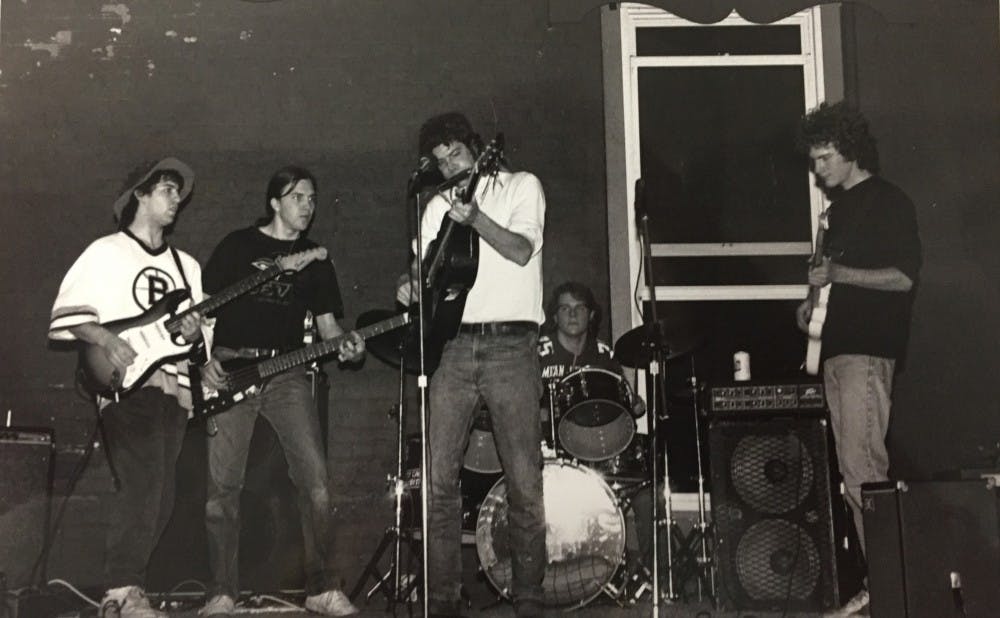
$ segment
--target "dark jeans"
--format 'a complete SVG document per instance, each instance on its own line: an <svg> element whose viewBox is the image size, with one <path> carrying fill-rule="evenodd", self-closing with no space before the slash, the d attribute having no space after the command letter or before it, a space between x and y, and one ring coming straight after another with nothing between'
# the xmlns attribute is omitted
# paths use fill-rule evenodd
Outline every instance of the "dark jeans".
<svg viewBox="0 0 1000 618"><path fill-rule="evenodd" d="M208 480L206 516L210 566L214 582L210 594L225 594L238 599L239 585L238 561L240 529L239 507L250 443L257 416L262 415L273 427L289 465L289 475L298 492L304 547L304 565L307 593L311 595L336 587L336 580L328 567L327 558L330 554L330 502L325 454L322 445L319 423L308 377L303 370L293 370L274 377L258 395L215 417L218 433L208 438Z"/></svg>
<svg viewBox="0 0 1000 618"><path fill-rule="evenodd" d="M167 395L157 388L142 388L117 402L112 402L103 409L102 416L108 452L120 480L120 490L108 496L105 502L107 527L104 572L107 589L133 585L144 587L148 561L172 514L175 495L175 466L182 447L188 412L181 407L175 397Z"/></svg>
<svg viewBox="0 0 1000 618"><path fill-rule="evenodd" d="M429 429L430 471L428 540L429 598L433 603L452 603L460 599L461 565L461 499L458 478L473 418L482 400L489 410L497 449L502 465L508 490L508 520L513 573L512 594L515 601L541 601L544 572L546 564L545 525L542 478L541 433L538 405L542 390L537 354L537 332L503 335L460 334L446 345L441 362L431 381Z"/></svg>

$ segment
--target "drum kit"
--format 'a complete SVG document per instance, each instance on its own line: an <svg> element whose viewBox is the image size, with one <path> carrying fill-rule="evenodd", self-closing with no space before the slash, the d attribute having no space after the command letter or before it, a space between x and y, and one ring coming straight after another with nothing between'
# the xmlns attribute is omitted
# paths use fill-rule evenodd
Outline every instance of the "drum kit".
<svg viewBox="0 0 1000 618"><path fill-rule="evenodd" d="M626 516L633 498L642 491L669 494L665 466L656 466L657 441L637 430L632 411L636 397L627 381L616 372L585 365L549 383L543 409L543 492L545 507L547 563L543 587L543 601L547 606L566 610L585 606L603 593L622 606L635 604L647 590L658 591L654 581L659 557L654 550L650 569L626 558ZM474 418L461 471L463 535L468 542L473 536L482 572L501 596L507 597L513 582L507 523L507 487L494 443L488 410L481 409ZM400 541L411 541L420 534L421 447L419 434L404 438L400 417L397 475L389 478L397 486L397 526L389 530L351 595L356 596L370 576L377 582L367 593L368 598L382 586L391 603L413 600L416 581L411 577L406 591L389 585L390 575L377 572L377 563L392 541L396 542L396 558L390 567L399 582ZM666 531L667 544L687 554L674 560L667 551L668 595L660 595L663 600L675 600L674 563L696 563L709 569L708 527L704 509L687 539L676 531L668 497L665 517L655 511L658 500L648 500L654 505L652 516L635 520L652 522L649 527ZM401 382L407 373L418 373L404 353L407 331L396 331L367 340L367 349L377 358L400 369ZM616 358L625 366L639 367L650 360L642 326L623 335L615 345ZM668 345L665 361L687 354L701 343L695 336L682 340L675 337ZM358 319L359 326L379 320L386 311L369 312ZM700 541L701 556L693 555ZM650 413L657 413L659 405L653 404ZM699 593L704 579L699 575Z"/></svg>

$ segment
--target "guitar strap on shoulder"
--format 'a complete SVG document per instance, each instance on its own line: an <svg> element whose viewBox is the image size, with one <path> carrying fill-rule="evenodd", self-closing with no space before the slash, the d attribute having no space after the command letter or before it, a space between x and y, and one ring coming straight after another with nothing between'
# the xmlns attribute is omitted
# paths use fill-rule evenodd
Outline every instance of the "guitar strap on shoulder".
<svg viewBox="0 0 1000 618"><path fill-rule="evenodd" d="M191 292L191 287L186 277L186 275L177 251L173 246L169 246L170 251L173 258L180 274L183 283L186 288Z"/></svg>

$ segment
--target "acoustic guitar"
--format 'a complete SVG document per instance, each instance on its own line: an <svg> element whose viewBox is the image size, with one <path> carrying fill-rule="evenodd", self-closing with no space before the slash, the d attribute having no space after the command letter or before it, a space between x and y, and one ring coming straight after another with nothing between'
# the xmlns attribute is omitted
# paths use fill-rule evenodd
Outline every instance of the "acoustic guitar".
<svg viewBox="0 0 1000 618"><path fill-rule="evenodd" d="M461 321L469 291L476 281L479 262L479 236L471 226L460 224L446 216L436 238L430 245L423 264L424 286L423 298L429 309L425 314L427 321L426 327L425 360L429 372L433 371L439 363L444 345L457 334ZM482 178L495 175L499 170L503 156L504 137L500 132L481 152L470 170L468 183L459 193L457 200L467 204L474 199L477 186Z"/></svg>

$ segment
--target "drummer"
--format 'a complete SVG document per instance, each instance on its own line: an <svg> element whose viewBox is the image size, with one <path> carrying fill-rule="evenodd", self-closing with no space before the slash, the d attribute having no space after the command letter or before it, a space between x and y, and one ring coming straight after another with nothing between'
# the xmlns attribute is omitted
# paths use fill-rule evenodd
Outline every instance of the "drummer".
<svg viewBox="0 0 1000 618"><path fill-rule="evenodd" d="M601 321L601 311L590 288L580 282L568 281L556 287L547 306L545 327L548 332L539 338L538 349L543 381L547 386L552 382L557 382L579 368L586 366L599 368L614 372L624 379L622 366L613 358L613 348L596 336ZM634 396L631 413L637 418L645 412L645 403L641 397Z"/></svg>

